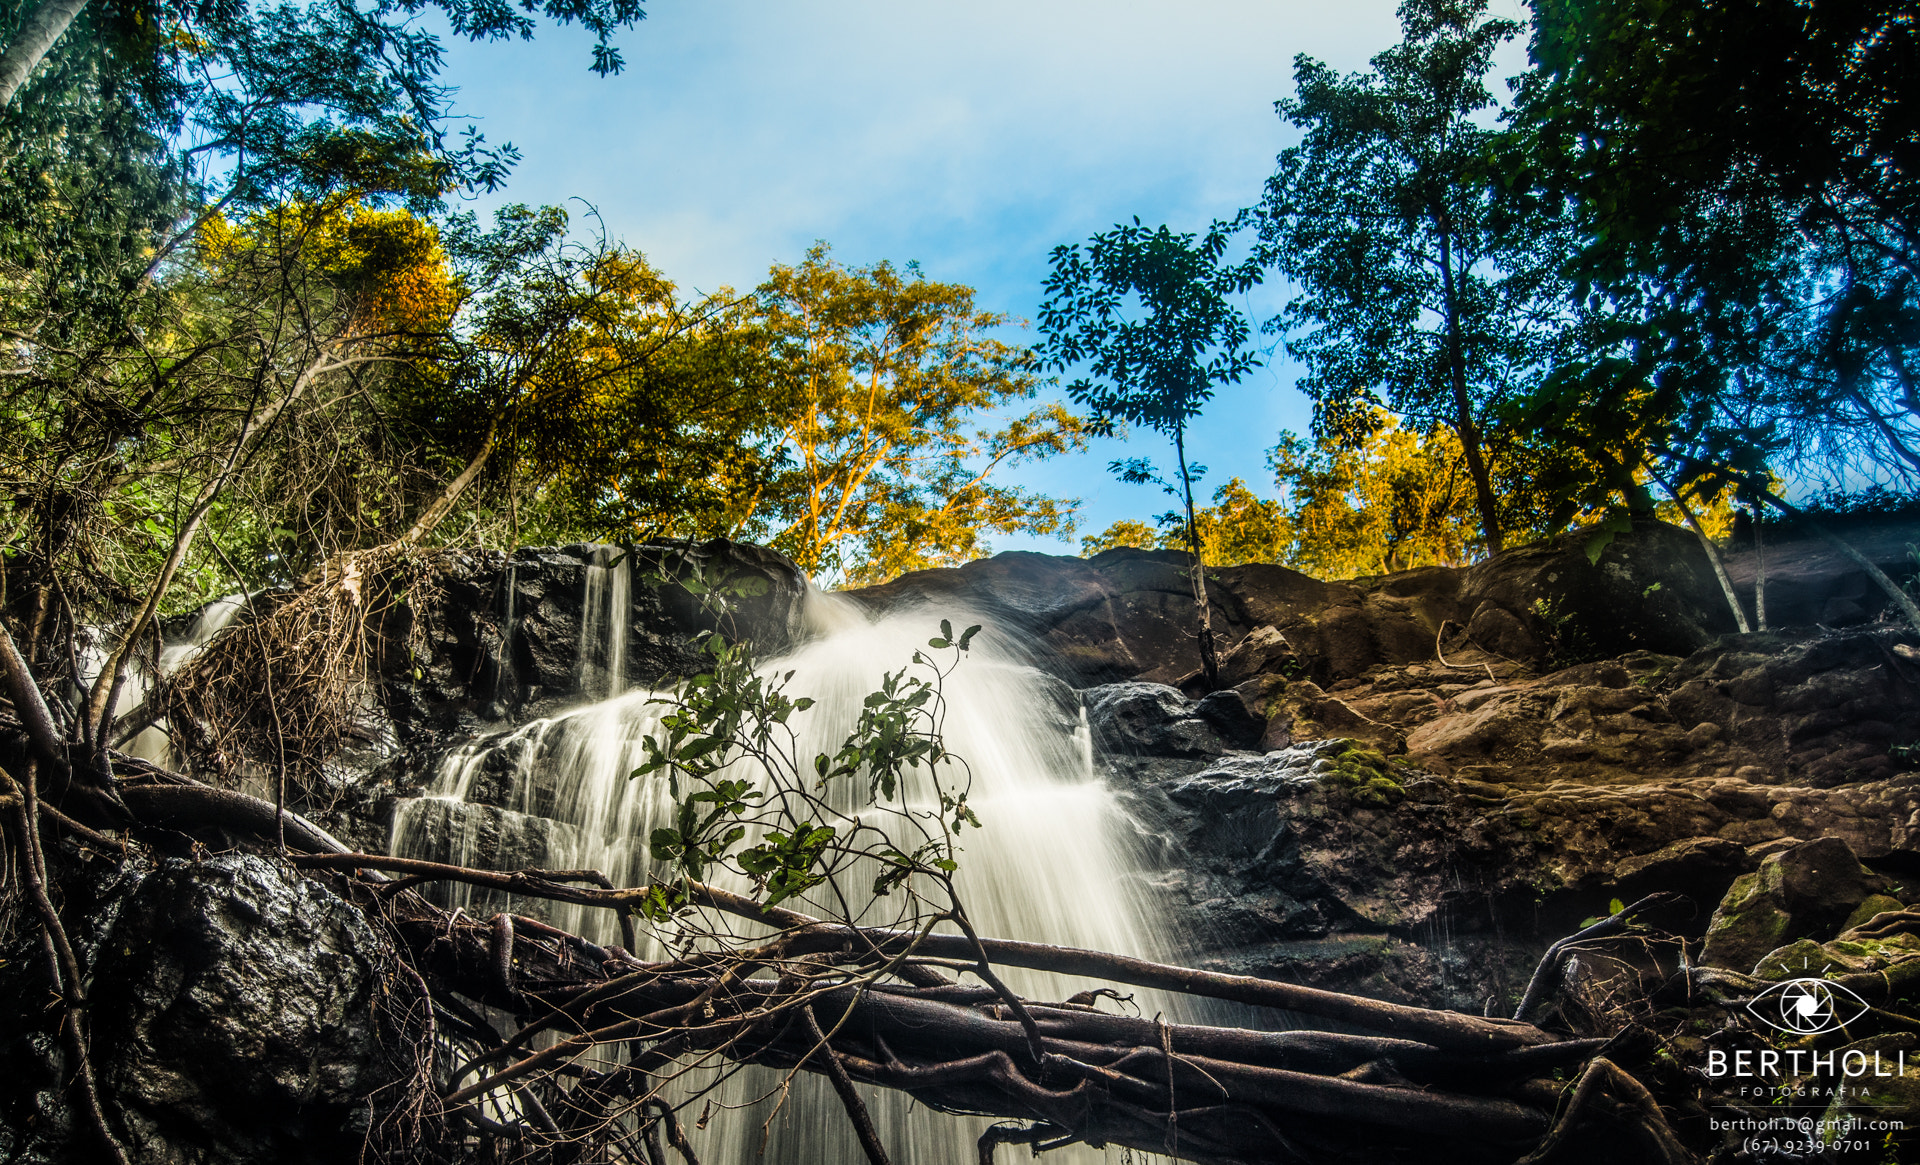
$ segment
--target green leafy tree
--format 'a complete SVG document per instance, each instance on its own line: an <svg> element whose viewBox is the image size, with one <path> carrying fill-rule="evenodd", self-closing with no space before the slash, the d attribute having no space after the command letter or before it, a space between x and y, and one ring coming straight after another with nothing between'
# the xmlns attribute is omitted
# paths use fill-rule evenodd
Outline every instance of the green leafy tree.
<svg viewBox="0 0 1920 1165"><path fill-rule="evenodd" d="M1920 172L1915 161L1912 71L1920 65L1920 34L1908 5L1889 3L1672 4L1662 0L1537 4L1534 62L1518 106L1526 176L1564 199L1576 224L1566 270L1605 324L1562 368L1530 415L1546 418L1585 411L1595 429L1624 416L1653 419L1640 439L1647 456L1663 458L1660 476L1684 491L1695 474L1730 474L1758 482L1770 463L1856 484L1862 476L1910 489L1920 483L1920 411L1914 357L1920 323Z"/></svg>
<svg viewBox="0 0 1920 1165"><path fill-rule="evenodd" d="M9 577L29 594L36 635L60 595L48 639L28 642L28 666L48 666L40 651L63 626L108 621L105 666L74 725L103 776L111 716L129 658L180 580L194 579L201 534L225 512L238 516L231 490L281 460L270 456L304 413L341 415L373 368L405 358L359 323L347 274L310 261L290 230L210 262L207 230L226 216L355 196L431 212L452 189L496 187L512 160L511 149L490 149L477 134L450 134L449 91L438 84L439 42L414 24L417 5L378 3L152 5L101 0L37 0L0 16L0 321L12 339L3 371L20 392L0 414L9 449ZM620 67L607 37L643 15L629 0L513 8L439 4L460 36L528 35L537 15L585 24L600 37L596 68Z"/></svg>
<svg viewBox="0 0 1920 1165"><path fill-rule="evenodd" d="M445 452L436 477L448 484L405 536L416 542L458 502L460 491L479 481L512 508L523 495L540 503L554 529L614 538L723 533L742 522L751 485L768 473L766 361L754 341L750 299L725 290L690 302L641 253L597 235L578 239L558 208L508 207L486 231L472 218L453 219L447 240L465 298L451 326L424 354L410 392L398 400L397 423Z"/></svg>
<svg viewBox="0 0 1920 1165"><path fill-rule="evenodd" d="M1380 404L1420 425L1447 424L1457 435L1476 500L1484 545L1493 553L1503 546L1503 520L1484 428L1488 408L1537 369L1543 337L1526 314L1536 298L1525 277L1530 233L1522 217L1503 213L1488 163L1495 132L1483 123L1494 102L1484 83L1496 48L1521 30L1513 21L1484 18L1485 0L1407 0L1399 10L1405 40L1372 59L1373 71L1343 77L1304 54L1295 60L1296 96L1276 104L1282 117L1305 132L1301 143L1283 151L1257 210L1263 256L1301 290L1268 328L1290 336L1286 349L1308 367L1301 386L1315 401L1315 430L1359 445L1378 422Z"/></svg>
<svg viewBox="0 0 1920 1165"><path fill-rule="evenodd" d="M1218 669L1204 575L1204 553L1195 519L1193 486L1206 469L1188 462L1185 432L1219 385L1235 383L1259 363L1248 345L1250 326L1229 299L1260 281L1257 264L1224 261L1233 229L1216 223L1202 236L1143 226L1137 218L1080 244L1055 247L1040 318L1044 359L1061 371L1084 365L1087 372L1067 384L1068 395L1103 422L1146 426L1172 440L1176 470L1170 483L1144 457L1113 462L1109 469L1131 483L1155 482L1183 503L1191 582L1198 613L1198 642L1205 682L1214 684Z"/></svg>
<svg viewBox="0 0 1920 1165"><path fill-rule="evenodd" d="M398 0L253 11L247 3L205 1L159 5L138 0L35 0L15 7L0 43L0 107L35 95L21 92L50 53L74 40L94 40L106 48L129 79L160 91L178 102L193 99L179 71L211 56L236 61L285 46L274 39L295 32L327 33L335 37L333 64L396 70L390 77L403 83L429 76L438 65L438 45L431 35L412 27L414 16L428 4ZM560 24L578 24L595 35L593 71L603 74L618 72L624 66L612 34L645 18L644 10L633 0L537 0L513 7L459 0L433 2L455 34L474 40L531 39L540 15ZM445 98L425 84L413 84L409 95L430 105Z"/></svg>

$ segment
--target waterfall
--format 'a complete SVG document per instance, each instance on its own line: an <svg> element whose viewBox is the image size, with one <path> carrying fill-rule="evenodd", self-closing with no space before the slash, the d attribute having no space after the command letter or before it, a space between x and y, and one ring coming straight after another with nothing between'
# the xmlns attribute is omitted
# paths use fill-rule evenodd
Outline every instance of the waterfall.
<svg viewBox="0 0 1920 1165"><path fill-rule="evenodd" d="M517 627L516 594L518 577L516 561L510 555L506 563L502 582L497 663L494 672L491 697L497 704L509 695L513 682L514 639Z"/></svg>
<svg viewBox="0 0 1920 1165"><path fill-rule="evenodd" d="M207 645L217 633L229 626L245 607L250 595L237 593L213 601L200 610L178 638L163 641L158 661L158 676L151 676L137 668L129 668L117 705L118 712L123 714L137 707L145 698L157 679L171 675ZM128 754L168 767L178 766L169 735L160 724L146 727L130 741L126 749Z"/></svg>
<svg viewBox="0 0 1920 1165"><path fill-rule="evenodd" d="M625 658L630 616L631 556L610 546L597 546L585 568L586 577L577 660L577 690L587 695L616 696L626 689Z"/></svg>
<svg viewBox="0 0 1920 1165"><path fill-rule="evenodd" d="M970 803L985 828L963 834L958 886L974 925L984 934L1163 958L1172 954L1172 933L1150 908L1134 871L1131 824L1093 768L1091 743L1077 693L1035 667L1012 629L988 626L945 684L945 745L971 767ZM446 756L425 796L402 803L394 815L393 853L492 867L597 868L621 885L640 884L649 874L648 834L667 820L671 802L663 779L628 777L644 758L642 739L657 728L662 709L647 690L634 690L465 746ZM809 591L803 613L808 639L764 668L792 674L786 691L815 699L815 708L796 717L802 758L835 750L884 672L905 667L945 617L959 625L967 612L937 606L872 617L851 599ZM752 1068L724 1085L700 1152L709 1165L746 1165L755 1161L807 1165L863 1159L827 1082L804 1073L764 1135L770 1104L728 1112L778 1088L780 1073ZM902 1093L862 1088L878 1129L898 1165L968 1165L976 1159L973 1142L986 1121L927 1112ZM606 911L540 904L555 923L604 942L618 941L613 921ZM1029 998L1059 1000L1092 985L1062 976L1007 969L1009 985ZM593 614L593 605L620 585L602 565L587 573L588 616L604 634L625 634L625 619ZM442 887L443 901L481 915L510 907L508 900L469 888ZM1167 1000L1140 992L1141 1014L1180 1018ZM1049 1157L1068 1163L1107 1160L1101 1152L1083 1148ZM644 958L662 957L658 948L634 952Z"/></svg>

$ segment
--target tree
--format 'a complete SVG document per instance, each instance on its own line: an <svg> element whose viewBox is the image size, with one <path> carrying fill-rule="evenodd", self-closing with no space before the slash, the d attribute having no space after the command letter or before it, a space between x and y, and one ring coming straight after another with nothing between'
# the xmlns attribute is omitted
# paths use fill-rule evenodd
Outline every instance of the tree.
<svg viewBox="0 0 1920 1165"><path fill-rule="evenodd" d="M749 528L767 531L773 544L810 572L848 581L874 581L907 570L968 560L985 552L985 531L1070 534L1073 504L988 481L1001 467L1085 446L1086 425L1063 408L1046 404L993 429L969 430L978 418L1036 395L1033 355L992 336L1010 317L976 309L971 288L929 280L912 264L903 272L886 263L858 269L835 262L825 244L816 244L798 266L776 266L757 294L757 322L770 359L778 441L795 463L773 475L753 505Z"/></svg>
<svg viewBox="0 0 1920 1165"><path fill-rule="evenodd" d="M1287 350L1309 367L1301 386L1315 401L1315 430L1358 445L1378 422L1381 404L1421 425L1447 424L1458 439L1475 497L1484 545L1490 553L1503 548L1503 519L1483 429L1488 408L1534 371L1541 341L1526 317L1533 297L1522 258L1525 236L1521 220L1502 213L1487 162L1495 132L1480 123L1493 101L1484 84L1495 49L1520 31L1515 22L1484 18L1485 0L1407 0L1399 10L1405 40L1372 59L1373 73L1337 77L1326 65L1303 55L1295 59L1296 96L1275 105L1282 117L1306 132L1301 144L1283 150L1257 210L1263 256L1302 290L1267 328L1290 335Z"/></svg>
<svg viewBox="0 0 1920 1165"><path fill-rule="evenodd" d="M12 103L57 43L74 40L68 29L86 14L82 35L101 42L133 80L161 90L183 84L176 70L202 56L244 57L262 46L248 34L262 31L245 3L200 2L162 5L133 0L34 0L16 9L0 54L0 108ZM433 38L410 27L413 15L426 4L377 0L373 3L262 13L271 36L305 20L343 35L335 61L380 69L398 63L401 79L420 69L429 77L437 65L438 50ZM603 74L618 72L624 64L611 39L615 31L644 19L645 13L634 0L591 0L587 3L533 2L516 9L464 0L440 0L436 4L454 32L474 40L531 39L537 14L564 25L576 22L595 35L593 71ZM432 103L445 97L417 83L414 93ZM169 96L181 100L189 96L176 89Z"/></svg>
<svg viewBox="0 0 1920 1165"><path fill-rule="evenodd" d="M398 422L460 456L444 466L453 483L434 505L451 506L464 486L489 473L516 515L522 494L543 504L551 527L612 538L726 532L752 508L744 486L765 478L772 455L764 438L771 424L765 361L752 336L750 300L726 289L690 302L641 253L597 235L576 239L558 208L508 207L487 232L468 216L454 219L447 240L467 295L451 329L430 356L434 376L404 400Z"/></svg>
<svg viewBox="0 0 1920 1165"><path fill-rule="evenodd" d="M1789 470L1832 488L1855 489L1865 482L1911 491L1920 480L1920 419L1911 368L1920 322L1920 213L1908 76L1920 54L1920 37L1905 6L1890 4L1675 5L1628 2L1540 5L1533 51L1538 69L1526 80L1516 112L1518 177L1563 200L1571 230L1563 272L1595 325L1541 385L1520 420L1567 418L1612 440L1614 477L1633 501L1625 480L1644 475L1677 499L1737 485L1744 500L1798 512L1771 488L1775 470ZM1909 600L1890 580L1875 579L1900 604Z"/></svg>
<svg viewBox="0 0 1920 1165"><path fill-rule="evenodd" d="M497 186L513 156L470 134L456 144L448 139L448 92L436 85L438 42L412 25L408 6L317 3L255 9L243 3L175 7L45 0L14 10L0 54L0 128L13 150L0 172L0 210L23 211L0 226L0 323L10 334L8 380L24 389L0 420L40 448L19 449L10 516L23 536L14 558L35 612L23 667L45 666L43 638L108 616L99 675L67 677L90 686L74 730L93 760L79 775L114 793L106 755L127 665L201 545L200 535L303 413L351 407L363 370L403 360L389 336L368 333L348 302L369 292L304 249L305 227L215 257L209 247L221 218L294 203L323 208L342 196L434 209L450 189ZM606 36L643 15L627 0L545 8L558 20L579 20L601 36L596 68L619 68ZM532 32L528 13L447 4L456 32L478 36ZM129 515L149 542L104 534ZM128 566L145 558L151 569L130 583ZM445 513L429 506L415 538Z"/></svg>
<svg viewBox="0 0 1920 1165"><path fill-rule="evenodd" d="M1212 506L1197 511L1193 518L1208 565L1262 562L1282 564L1321 578L1340 579L1434 565L1462 565L1468 560L1475 518L1472 493L1458 444L1450 430L1440 426L1424 435L1405 429L1392 417L1384 417L1358 451L1331 437L1311 443L1287 431L1267 456L1281 497L1261 498L1236 477L1215 491ZM1124 519L1084 542L1088 554L1120 546L1178 548L1185 544L1185 516L1169 512L1158 517L1156 526Z"/></svg>
<svg viewBox="0 0 1920 1165"><path fill-rule="evenodd" d="M1283 495L1295 539L1284 562L1321 578L1347 578L1434 565L1462 566L1468 559L1475 516L1474 497L1459 443L1450 429L1438 426L1424 435L1407 430L1390 418L1381 421L1360 450L1327 438L1311 445L1289 431L1268 455Z"/></svg>
<svg viewBox="0 0 1920 1165"><path fill-rule="evenodd" d="M1250 330L1244 317L1227 299L1260 281L1255 262L1223 263L1233 229L1217 223L1202 237L1142 226L1137 219L1096 235L1085 245L1056 246L1040 317L1044 359L1061 372L1084 363L1088 372L1067 385L1068 395L1102 421L1143 425L1171 439L1175 455L1174 481L1159 477L1148 458L1113 462L1109 469L1127 482L1156 482L1183 503L1190 578L1198 614L1198 646L1207 685L1216 683L1217 663L1192 486L1206 470L1188 462L1185 446L1186 427L1212 397L1216 385L1235 383L1259 363L1247 346Z"/></svg>
<svg viewBox="0 0 1920 1165"><path fill-rule="evenodd" d="M1914 391L1913 353L1920 331L1920 194L1909 78L1920 55L1920 33L1901 4L1678 5L1640 0L1580 4L1540 3L1532 51L1536 64L1517 107L1531 178L1565 199L1577 226L1567 268L1586 298L1602 307L1610 327L1565 372L1556 396L1605 394L1610 380L1643 387L1664 427L1647 442L1654 457L1671 443L1691 451L1691 459L1665 458L1664 475L1685 475L1712 464L1751 475L1772 459L1838 483L1869 477L1910 490L1920 480L1920 399Z"/></svg>
<svg viewBox="0 0 1920 1165"><path fill-rule="evenodd" d="M1294 541L1292 525L1281 503L1255 495L1241 478L1235 477L1214 490L1212 505L1195 511L1194 520L1205 564L1211 566L1284 561ZM1137 520L1118 520L1100 534L1083 539L1083 554L1090 555L1120 547L1178 549L1187 548L1186 515L1171 511L1158 516L1157 527Z"/></svg>
<svg viewBox="0 0 1920 1165"><path fill-rule="evenodd" d="M1082 540L1082 557L1091 557L1110 550L1123 548L1146 549L1161 545L1163 534L1154 526L1142 521L1131 519L1122 519L1114 522L1099 534L1086 536Z"/></svg>

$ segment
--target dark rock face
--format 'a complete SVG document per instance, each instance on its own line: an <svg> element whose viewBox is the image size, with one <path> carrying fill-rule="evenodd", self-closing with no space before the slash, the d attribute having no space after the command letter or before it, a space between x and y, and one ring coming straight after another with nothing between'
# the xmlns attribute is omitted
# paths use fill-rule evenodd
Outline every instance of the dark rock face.
<svg viewBox="0 0 1920 1165"><path fill-rule="evenodd" d="M1920 868L1920 777L1888 755L1884 722L1839 715L1801 749L1783 746L1781 728L1796 723L1779 698L1815 685L1885 702L1854 705L1891 716L1894 704L1920 695L1889 646L1913 635L1889 628L1769 641L1729 636L1684 660L1638 651L1541 675L1470 649L1445 668L1429 663L1374 667L1327 690L1308 680L1258 676L1233 691L1269 717L1260 757L1237 755L1197 733L1197 707L1167 688L1134 683L1089 689L1086 700L1109 773L1149 831L1153 882L1169 892L1168 914L1193 920L1192 957L1229 969L1392 998L1480 1010L1489 995L1512 999L1546 945L1616 898L1675 891L1694 904L1666 923L1699 936L1712 904L1770 856L1804 847L1857 874L1822 911L1770 900L1745 915L1780 923L1740 951L1744 972L1788 934L1826 938L1885 878L1861 869L1854 856L1894 872ZM1755 703L1733 707L1702 676L1755 676L1740 691ZM1857 766L1853 779L1835 778L1842 757ZM1861 756L1881 762L1861 776Z"/></svg>
<svg viewBox="0 0 1920 1165"><path fill-rule="evenodd" d="M697 662L691 640L700 631L717 630L735 639L751 639L769 653L783 648L797 630L805 589L805 577L789 559L764 547L721 539L699 544L651 545L621 548L581 544L558 548L522 548L510 558L497 552L448 552L440 558L428 599L395 608L380 629L385 649L381 663L383 694L403 740L414 731L528 718L562 704L601 695L591 688L617 660L626 686L645 686L683 673ZM724 581L746 592L729 600L731 609L716 620L678 580L699 576L709 587ZM618 643L587 635L587 657L582 657L583 625L606 627L617 621L605 605L622 589L628 598L617 619L627 630ZM425 658L409 658L408 637L425 638L431 649ZM590 591L601 605L589 611Z"/></svg>
<svg viewBox="0 0 1920 1165"><path fill-rule="evenodd" d="M1920 683L1920 666L1892 650L1901 637L1879 629L1837 634L1777 633L1728 638L1720 650L1700 653L1674 670L1668 702L1678 720L1719 725L1725 741L1776 757L1779 768L1803 771L1808 783L1825 786L1890 778L1899 767L1888 748L1920 739L1920 715L1916 715L1915 686Z"/></svg>
<svg viewBox="0 0 1920 1165"><path fill-rule="evenodd" d="M1210 709L1216 716L1201 715L1201 708L1174 688L1160 684L1130 682L1091 688L1083 692L1089 725L1096 745L1107 751L1130 756L1204 758L1223 756L1234 746L1235 737L1245 740L1244 725L1222 734L1218 704Z"/></svg>
<svg viewBox="0 0 1920 1165"><path fill-rule="evenodd" d="M1323 741L1258 757L1227 757L1191 775L1157 773L1126 762L1115 762L1116 779L1140 820L1153 824L1163 845L1157 882L1172 899L1168 910L1187 922L1190 960L1232 972L1278 978L1383 998L1478 1009L1486 997L1524 981L1535 951L1488 926L1488 907L1509 886L1465 867L1454 841L1463 820L1440 783L1354 762L1345 741ZM1393 798L1363 799L1389 785Z"/></svg>
<svg viewBox="0 0 1920 1165"><path fill-rule="evenodd" d="M1460 576L1461 594L1478 599L1465 623L1481 620L1486 633L1502 638L1508 648L1523 648L1528 634L1540 645L1535 650L1515 652L1521 658L1539 659L1550 653L1563 657L1613 657L1637 650L1682 656L1707 645L1716 636L1736 629L1705 553L1694 534L1658 523L1645 523L1596 547L1596 536L1581 532L1511 551L1466 569Z"/></svg>
<svg viewBox="0 0 1920 1165"><path fill-rule="evenodd" d="M94 887L76 887L76 903L92 907L75 936L92 971L92 1058L117 1135L133 1161L185 1165L273 1161L326 1163L356 1159L370 1129L369 1099L411 1075L400 1031L407 1011L423 1004L395 971L395 952L354 907L319 884L259 857L224 855L196 863L171 860L154 867L127 866ZM88 1132L46 1118L70 1107L56 1093L71 1069L50 1019L43 1030L22 1033L6 1051L9 1115L14 1160L93 1160Z"/></svg>
<svg viewBox="0 0 1920 1165"><path fill-rule="evenodd" d="M1703 931L1709 905L1774 849L1819 837L1841 838L1869 863L1920 861L1920 782L1888 750L1919 739L1920 668L1891 650L1904 636L1884 626L1738 636L1698 542L1689 531L1646 525L1597 545L1585 534L1518 549L1466 570L1431 568L1334 584L1258 563L1209 571L1213 624L1223 634L1222 691L1198 696L1191 596L1181 553L1117 550L1086 560L1015 552L853 593L866 605L1012 626L1036 646L1035 661L1075 686L1114 780L1135 802L1173 914L1194 919L1197 955L1240 969L1478 1011L1501 984L1517 990L1543 947L1615 897L1677 889L1699 905L1691 929ZM589 572L606 548L570 547L481 563L450 577L416 723L459 725L444 741L494 737L503 764L514 740L497 717L526 718L581 699L579 646ZM506 784L481 771L463 804L422 823L428 839L458 827L501 867L545 864L547 836L505 801ZM635 588L625 667L636 683L676 666L699 613L675 588ZM755 547L714 546L712 573L745 569L768 581L750 628L776 651L797 617L799 574ZM510 590L515 633L502 649L486 636L503 621Z"/></svg>
<svg viewBox="0 0 1920 1165"><path fill-rule="evenodd" d="M1766 545L1756 550L1748 535L1726 553L1727 570L1750 616L1755 615L1752 599L1756 580L1765 575L1767 619L1772 628L1821 624L1831 627L1859 625L1884 616L1890 600L1859 566L1823 539L1803 531L1772 529L1765 533ZM1915 567L1906 547L1920 541L1920 525L1909 520L1883 519L1847 522L1835 528L1838 534L1897 581L1908 579Z"/></svg>
<svg viewBox="0 0 1920 1165"><path fill-rule="evenodd" d="M694 637L711 629L737 640L752 640L766 654L782 651L800 631L807 581L792 561L765 547L723 540L624 547L579 544L556 548L521 548L510 557L494 550L439 552L424 585L390 577L376 586L405 600L387 608L375 624L379 691L369 708L360 743L336 757L325 774L329 804L304 808L339 837L362 848L385 849L395 796L410 795L431 780L436 762L451 746L605 696L616 665L626 688L650 686L688 673L700 664ZM729 588L718 619L679 580ZM620 624L627 630L616 639L605 632ZM484 779L475 801L487 801Z"/></svg>
<svg viewBox="0 0 1920 1165"><path fill-rule="evenodd" d="M1086 560L1022 552L1006 553L962 566L911 573L888 584L849 592L868 606L883 611L914 603L940 610L955 609L1034 633L1041 656L1070 678L1086 684L1127 677L1168 684L1198 666L1195 610L1183 553L1169 551L1114 550ZM1230 592L1218 588L1210 595L1214 622L1237 638L1249 627Z"/></svg>
<svg viewBox="0 0 1920 1165"><path fill-rule="evenodd" d="M1303 674L1323 684L1363 674L1369 667L1431 659L1443 629L1507 657L1529 661L1612 655L1636 649L1675 654L1692 652L1735 626L1700 545L1691 533L1651 523L1597 545L1589 534L1576 534L1512 551L1465 570L1433 568L1330 584L1275 565L1249 564L1208 570L1211 621L1229 649L1222 682L1231 687L1290 656ZM1198 664L1194 607L1182 552L1115 549L1086 560L1014 552L956 568L920 572L852 594L880 610L911 602L953 605L1030 631L1066 674L1088 684L1128 678L1170 684L1190 683Z"/></svg>

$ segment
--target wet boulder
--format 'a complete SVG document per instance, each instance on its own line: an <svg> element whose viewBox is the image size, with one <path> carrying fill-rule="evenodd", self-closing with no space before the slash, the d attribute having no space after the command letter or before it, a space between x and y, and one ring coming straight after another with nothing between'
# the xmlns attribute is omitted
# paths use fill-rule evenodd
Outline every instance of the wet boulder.
<svg viewBox="0 0 1920 1165"><path fill-rule="evenodd" d="M1464 602L1455 616L1484 648L1525 659L1574 661L1615 656L1636 650L1686 656L1736 627L1705 553L1693 533L1650 520L1619 532L1584 530L1508 551L1462 571L1459 587Z"/></svg>
<svg viewBox="0 0 1920 1165"><path fill-rule="evenodd" d="M694 638L704 630L755 643L764 655L784 650L800 632L807 587L805 574L787 557L759 545L718 539L620 546L593 544L519 548L511 556L489 550L441 552L423 579L385 578L381 585L395 600L376 612L382 700L393 734L403 746L425 731L519 718L606 694L615 687L647 686L698 667Z"/></svg>
<svg viewBox="0 0 1920 1165"><path fill-rule="evenodd" d="M200 862L168 861L141 882L118 911L118 921L101 945L93 977L94 1063L131 1160L154 1163L329 1162L356 1159L369 1132L368 1098L406 1078L402 1017L422 1004L398 976L394 950L356 908L319 884L261 858L235 853Z"/></svg>
<svg viewBox="0 0 1920 1165"><path fill-rule="evenodd" d="M1220 757L1234 748L1234 735L1244 736L1251 727L1260 726L1241 702L1235 709L1220 701L1205 706L1209 715L1201 715L1201 707L1176 689L1162 684L1127 682L1086 689L1083 695L1094 742L1104 751L1125 756L1200 758ZM1229 691L1215 696L1238 696Z"/></svg>

